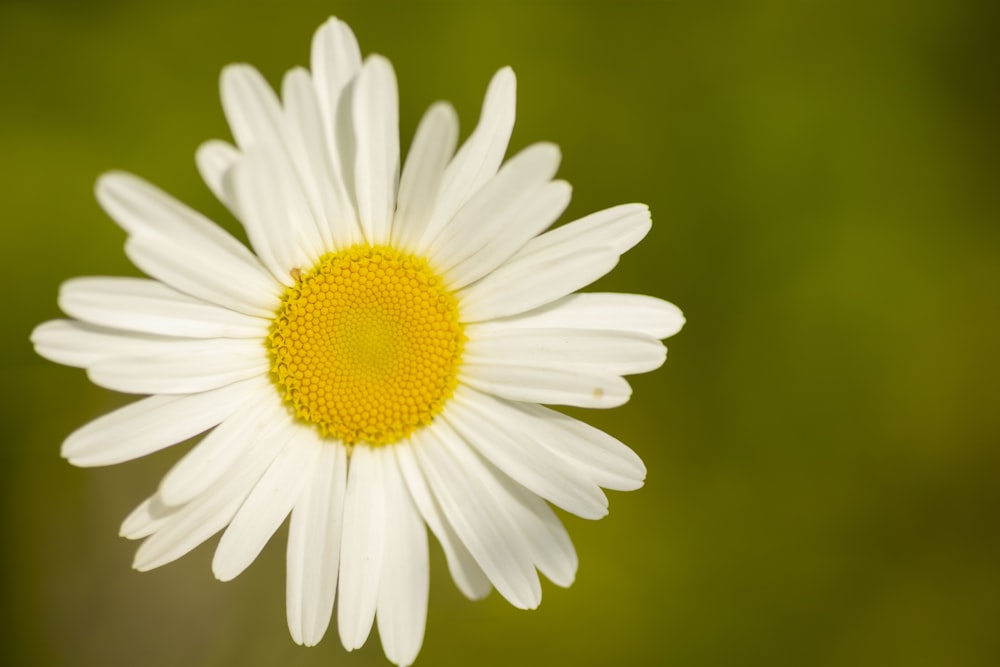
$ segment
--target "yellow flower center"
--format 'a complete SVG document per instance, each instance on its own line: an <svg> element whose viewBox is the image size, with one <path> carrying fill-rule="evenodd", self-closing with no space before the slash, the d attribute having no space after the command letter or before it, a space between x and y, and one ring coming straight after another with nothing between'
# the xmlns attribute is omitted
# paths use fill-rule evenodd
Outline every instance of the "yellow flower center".
<svg viewBox="0 0 1000 667"><path fill-rule="evenodd" d="M293 271L297 283L287 289L268 336L273 381L297 417L316 426L324 436L336 437L348 444L364 443L382 445L396 442L423 425L430 423L453 393L465 338L456 300L425 260L382 246L361 245L322 257L317 266L307 272Z"/></svg>

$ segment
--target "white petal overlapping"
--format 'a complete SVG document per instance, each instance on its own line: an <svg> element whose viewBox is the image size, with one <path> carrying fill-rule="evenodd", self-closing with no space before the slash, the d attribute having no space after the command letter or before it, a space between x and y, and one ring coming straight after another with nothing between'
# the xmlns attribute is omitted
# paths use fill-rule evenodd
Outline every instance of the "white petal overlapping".
<svg viewBox="0 0 1000 667"><path fill-rule="evenodd" d="M314 646L325 634L336 610L339 638L348 651L363 646L376 622L386 656L399 666L413 663L423 641L429 589L428 528L442 546L450 574L464 596L480 599L494 588L517 608L535 608L541 600L540 573L561 587L574 580L578 559L567 532L549 504L591 520L608 513L604 489L631 490L642 485L646 470L636 453L609 435L541 404L604 408L622 405L632 392L624 376L661 366L667 352L660 340L678 332L685 320L677 307L656 298L629 294L575 293L612 269L650 229L649 209L639 203L613 207L546 232L570 203L570 185L555 179L561 153L553 144L535 143L503 163L515 118L516 78L506 67L489 82L478 124L460 147L457 114L447 103L433 104L421 120L404 163L400 158L398 88L391 63L378 55L363 60L354 35L344 23L330 18L313 38L310 72L299 67L286 73L279 98L258 71L245 64L224 69L220 94L235 143L211 140L197 149L197 166L208 187L244 225L252 251L207 219L139 178L114 171L97 181L97 200L127 233L126 254L149 278L76 278L62 285L59 304L71 318L41 324L31 335L37 352L53 361L86 369L94 383L120 391L150 395L81 427L64 441L63 455L76 465L106 465L140 457L206 432L122 524L122 536L142 540L134 567L149 570L177 559L222 530L212 566L217 578L228 581L248 567L288 516L286 603L289 632L297 643ZM271 381L266 341L286 288L324 256L360 244L383 244L426 259L457 298L466 340L457 387L435 420L392 445L347 445L292 416Z"/></svg>

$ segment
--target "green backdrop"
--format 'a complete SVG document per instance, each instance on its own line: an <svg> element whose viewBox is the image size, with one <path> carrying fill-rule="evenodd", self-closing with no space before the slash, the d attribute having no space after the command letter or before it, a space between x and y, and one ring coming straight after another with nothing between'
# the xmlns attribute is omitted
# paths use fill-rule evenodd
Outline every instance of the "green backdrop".
<svg viewBox="0 0 1000 667"><path fill-rule="evenodd" d="M597 289L645 292L678 302L689 318L663 370L634 379L635 397L626 407L586 417L636 448L649 467L646 487L636 493L611 493L611 515L600 523L565 518L582 559L578 579L568 591L547 585L539 611L517 612L494 593L485 602L469 603L456 591L434 547L428 634L417 665L1000 665L1000 419L998 159L1000 12L996 2L794 2L240 2L209 0L150 3L7 0L0 5L0 138L4 322L0 329L2 433L2 656L6 665L386 665L375 635L363 650L345 655L333 630L316 649L294 646L284 622L284 531L234 583L218 584L209 571L214 540L182 560L146 575L129 569L135 545L117 537L119 521L153 489L181 448L110 469L77 470L58 457L59 443L72 429L126 400L89 384L83 373L35 358L26 339L35 323L57 316L56 287L71 276L135 274L120 250L125 235L99 210L91 192L96 175L114 167L138 173L235 230L234 222L198 179L192 153L201 140L228 136L217 95L218 70L231 61L253 62L274 83L288 67L307 64L311 32L331 13L350 22L366 51L388 55L399 74L404 147L425 107L439 98L453 101L468 132L491 73L509 63L519 75L518 121L511 149L542 139L560 143L575 196L566 219L621 202L646 201L654 211L654 230Z"/></svg>

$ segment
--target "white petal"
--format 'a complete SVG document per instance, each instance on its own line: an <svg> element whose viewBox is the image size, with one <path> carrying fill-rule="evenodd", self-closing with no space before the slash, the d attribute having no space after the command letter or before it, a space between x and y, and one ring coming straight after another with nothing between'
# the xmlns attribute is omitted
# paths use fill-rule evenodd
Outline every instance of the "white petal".
<svg viewBox="0 0 1000 667"><path fill-rule="evenodd" d="M126 393L150 394L161 393L172 394L201 392L249 378L266 374L270 364L262 342L248 339L179 339L160 345L156 351L130 356L126 353L98 360L89 367L88 376L96 385Z"/></svg>
<svg viewBox="0 0 1000 667"><path fill-rule="evenodd" d="M272 318L280 301L280 286L254 258L259 268L251 270L208 248L194 245L181 245L169 239L146 236L133 236L126 240L125 251L129 259L146 274L185 294L242 313L259 317Z"/></svg>
<svg viewBox="0 0 1000 667"><path fill-rule="evenodd" d="M412 436L414 452L427 481L450 524L500 594L517 608L534 609L541 600L541 587L531 559L530 548L519 529L498 504L492 491L497 484L480 459L476 457L443 420L439 419Z"/></svg>
<svg viewBox="0 0 1000 667"><path fill-rule="evenodd" d="M214 223L147 182L133 175L121 172L111 172L101 176L96 183L96 197L106 212L132 236L159 243L169 243L170 250L180 249L189 262L202 258L209 270L230 280L245 282L248 288L262 293L258 300L275 291L257 258L242 244Z"/></svg>
<svg viewBox="0 0 1000 667"><path fill-rule="evenodd" d="M174 506L186 504L207 490L233 468L254 442L254 435L270 424L279 422L285 409L279 400L275 388L263 378L249 381L262 385L253 395L246 398L238 410L209 433L180 459L161 480L158 495L165 504Z"/></svg>
<svg viewBox="0 0 1000 667"><path fill-rule="evenodd" d="M464 595L471 599L480 599L488 595L492 587L488 579L456 534L428 488L427 483L413 452L414 445L407 443L401 443L393 449L411 497L419 510L423 518L442 546L450 572L457 586Z"/></svg>
<svg viewBox="0 0 1000 667"><path fill-rule="evenodd" d="M552 223L561 211L554 213L537 210L540 190L547 191L546 201L552 199L554 191L558 190L558 200L568 202L568 184L549 184L557 169L560 161L559 149L553 144L539 143L522 150L504 165L497 174L473 195L441 230L429 247L429 257L442 271L448 271L486 247L500 245L507 248L505 259ZM547 220L540 221L531 213L547 213Z"/></svg>
<svg viewBox="0 0 1000 667"><path fill-rule="evenodd" d="M288 148L323 242L323 252L349 247L359 243L363 238L357 223L355 210L341 178L331 162L330 152L324 139L326 131L311 77L304 69L297 68L288 72L284 78L282 91L287 122Z"/></svg>
<svg viewBox="0 0 1000 667"><path fill-rule="evenodd" d="M558 405L567 405L592 408L608 408L617 407L627 402L631 394L631 389L626 381L615 374L593 368L564 369L551 367L503 365L483 365L464 363L459 377L462 382L480 391L512 400Z"/></svg>
<svg viewBox="0 0 1000 667"><path fill-rule="evenodd" d="M567 588L574 581L578 563L578 558L567 531L550 507L540 498L503 474L498 474L494 476L504 493L503 505L515 524L519 526L530 546L533 560L539 571L557 585Z"/></svg>
<svg viewBox="0 0 1000 667"><path fill-rule="evenodd" d="M234 207L231 195L225 187L226 177L231 168L240 159L241 155L238 149L229 143L219 140L209 140L200 145L196 152L196 163L203 180L218 200L225 205L232 211Z"/></svg>
<svg viewBox="0 0 1000 667"><path fill-rule="evenodd" d="M627 331L575 329L529 329L494 327L491 322L481 325L469 325L466 330L468 340L463 355L463 363L487 365L538 366L566 369L581 368L601 369L620 375L649 372L662 365L666 357L666 349L659 340L645 334Z"/></svg>
<svg viewBox="0 0 1000 667"><path fill-rule="evenodd" d="M259 389L260 381L253 379L197 394L174 396L158 395L139 400L102 416L78 429L65 439L61 454L76 466L110 465L137 458L181 442L215 426L233 414L246 399Z"/></svg>
<svg viewBox="0 0 1000 667"><path fill-rule="evenodd" d="M214 305L179 292L157 281L123 277L81 277L64 282L60 288L59 307L70 316L92 324L132 331L163 335L202 338L235 337L266 338L270 324L269 320L248 315Z"/></svg>
<svg viewBox="0 0 1000 667"><path fill-rule="evenodd" d="M454 152L458 135L458 117L453 107L446 103L436 103L430 107L424 115L417 129L403 168L399 187L397 207L392 227L392 242L395 247L406 249L422 255L424 249L417 246L429 221L441 184L445 169Z"/></svg>
<svg viewBox="0 0 1000 667"><path fill-rule="evenodd" d="M383 474L382 467L372 448L364 445L356 445L351 453L345 501L338 604L338 628L342 643L348 651L359 648L364 644L370 632L376 610L385 540L385 506Z"/></svg>
<svg viewBox="0 0 1000 667"><path fill-rule="evenodd" d="M569 204L571 196L571 187L565 181L554 181L537 191L504 221L502 227L490 241L447 271L446 276L453 290L461 288L485 276L507 261L526 241L550 226L562 213Z"/></svg>
<svg viewBox="0 0 1000 667"><path fill-rule="evenodd" d="M220 581L228 581L236 577L255 560L267 542L292 510L313 472L313 465L323 445L311 427L296 424L289 440L260 479L244 502L221 538L212 563L213 572Z"/></svg>
<svg viewBox="0 0 1000 667"><path fill-rule="evenodd" d="M508 66L495 73L488 87L477 126L449 164L445 171L436 206L424 234L420 247L424 247L470 198L491 178L495 175L503 160L515 121L516 79L513 72Z"/></svg>
<svg viewBox="0 0 1000 667"><path fill-rule="evenodd" d="M474 322L517 314L551 302L587 285L608 272L617 264L618 254L609 247L569 249L559 246L545 251L524 255L524 248L508 262L488 275L459 292L463 320Z"/></svg>
<svg viewBox="0 0 1000 667"><path fill-rule="evenodd" d="M356 143L354 182L359 218L365 237L370 245L383 244L389 241L400 168L398 94L395 74L389 61L379 56L370 56L365 62L356 80L352 101L352 117Z"/></svg>
<svg viewBox="0 0 1000 667"><path fill-rule="evenodd" d="M377 614L378 629L385 655L392 662L403 667L413 664L422 644L426 623L429 586L429 567L426 528L407 490L391 448L383 447L375 452L381 456L386 507L385 547L378 595Z"/></svg>
<svg viewBox="0 0 1000 667"><path fill-rule="evenodd" d="M338 577L347 465L346 448L337 443L322 443L315 470L308 487L293 510L290 522L287 553L286 607L290 632L296 643L312 646L318 643L327 630L333 609Z"/></svg>
<svg viewBox="0 0 1000 667"><path fill-rule="evenodd" d="M120 536L132 540L147 537L157 531L183 508L164 504L158 494L154 494L145 500L130 513L123 522L120 529Z"/></svg>
<svg viewBox="0 0 1000 667"><path fill-rule="evenodd" d="M322 244L315 221L298 185L289 174L290 167L282 154L262 148L248 150L245 157L234 169L234 186L239 205L240 216L252 245L273 276L285 285L293 284L292 269L309 267L315 264L322 251Z"/></svg>
<svg viewBox="0 0 1000 667"><path fill-rule="evenodd" d="M552 230L532 240L524 249L524 253L541 252L562 244L566 244L574 248L585 246L594 247L610 246L620 255L625 253L645 237L651 227L650 213L647 206L642 204L624 204L597 212Z"/></svg>
<svg viewBox="0 0 1000 667"><path fill-rule="evenodd" d="M524 422L522 437L535 442L538 446L547 447L565 460L567 465L577 466L592 478L595 483L605 488L624 491L634 490L642 486L646 473L646 469L640 457L628 447L613 437L594 427L568 416L542 406L525 403L510 403L510 407L523 413L526 418L535 417L529 422Z"/></svg>
<svg viewBox="0 0 1000 667"><path fill-rule="evenodd" d="M220 89L223 108L232 133L237 144L244 152L248 147L264 145L274 147L285 145L285 138L280 105L276 95L263 77L254 67L244 64L227 65L223 70L220 81Z"/></svg>
<svg viewBox="0 0 1000 667"><path fill-rule="evenodd" d="M323 116L328 142L332 149L334 145L337 108L343 90L361 69L361 55L357 40L350 28L343 22L338 19L331 17L318 29L313 38L311 50L311 68L319 106Z"/></svg>
<svg viewBox="0 0 1000 667"><path fill-rule="evenodd" d="M36 352L41 356L57 363L74 367L87 368L101 360L120 355L145 354L162 350L164 346L184 340L146 334L126 332L76 321L63 319L44 322L32 331L30 338Z"/></svg>
<svg viewBox="0 0 1000 667"><path fill-rule="evenodd" d="M529 329L546 328L595 329L638 332L662 339L676 334L684 324L684 318L680 310L673 304L657 298L645 295L613 293L575 293L544 306L515 316L494 320L482 325L494 330L525 328Z"/></svg>
<svg viewBox="0 0 1000 667"><path fill-rule="evenodd" d="M536 446L522 437L523 416L497 399L464 388L457 392L449 404L447 417L467 442L505 474L531 491L565 510L583 518L598 519L608 514L607 499L595 483L576 469L563 465L563 461L547 449Z"/></svg>
<svg viewBox="0 0 1000 667"><path fill-rule="evenodd" d="M186 554L227 525L287 440L292 425L289 417L280 424L276 424L255 434L254 444L240 460L238 465L216 485L168 518L138 549L132 566L143 572L164 565Z"/></svg>
<svg viewBox="0 0 1000 667"><path fill-rule="evenodd" d="M644 237L651 225L648 208L640 204L629 204L608 209L567 224L532 239L506 263L492 273L463 291L463 317L470 322L518 314L549 303L598 279L614 267L620 255Z"/></svg>

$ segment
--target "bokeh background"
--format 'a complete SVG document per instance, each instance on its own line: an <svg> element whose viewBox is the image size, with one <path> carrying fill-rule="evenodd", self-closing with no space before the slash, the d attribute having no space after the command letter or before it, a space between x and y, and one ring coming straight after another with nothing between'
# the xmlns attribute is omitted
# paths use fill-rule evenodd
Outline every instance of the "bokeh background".
<svg viewBox="0 0 1000 667"><path fill-rule="evenodd" d="M524 2L246 2L191 0L151 3L4 0L0 7L0 161L2 284L0 493L2 497L2 651L5 665L385 665L376 636L352 655L344 653L334 632L312 650L293 645L284 623L284 529L252 567L231 584L217 583L209 571L214 540L182 560L146 575L129 569L135 545L117 537L118 522L151 490L182 448L109 469L76 470L58 457L59 443L72 429L128 399L89 385L83 373L35 358L26 339L34 324L56 316L57 284L79 274L135 275L120 250L124 235L99 209L91 194L95 176L113 167L135 171L234 230L235 223L197 178L192 153L203 139L228 136L217 95L218 72L227 62L254 62L273 83L291 66L307 64L311 32L331 13L351 23L365 51L388 55L399 74L404 147L425 107L439 98L452 100L469 132L491 73L509 63L519 75L518 122L511 149L542 139L560 143L575 198L565 220L624 201L647 201L654 213L654 231L596 288L650 293L678 302L689 318L663 370L634 379L635 397L625 408L586 416L633 446L648 463L647 486L634 494L611 493L612 514L600 523L565 518L582 559L578 579L568 591L547 584L539 611L515 611L495 593L483 603L467 602L455 589L434 546L429 629L418 665L1000 665L1000 412L997 290L1000 285L1000 84L1000 5L990 1Z"/></svg>

